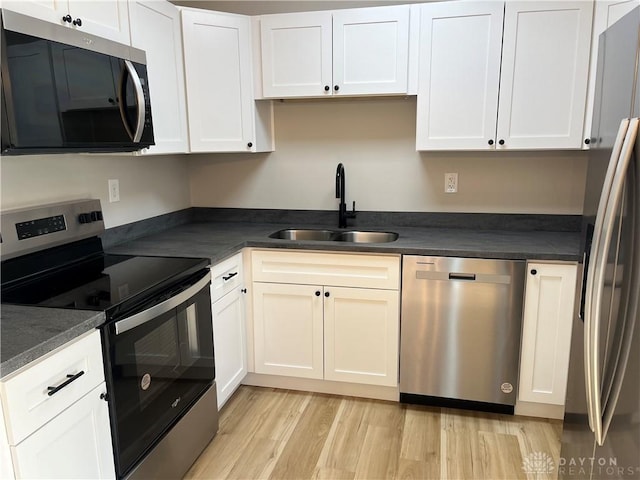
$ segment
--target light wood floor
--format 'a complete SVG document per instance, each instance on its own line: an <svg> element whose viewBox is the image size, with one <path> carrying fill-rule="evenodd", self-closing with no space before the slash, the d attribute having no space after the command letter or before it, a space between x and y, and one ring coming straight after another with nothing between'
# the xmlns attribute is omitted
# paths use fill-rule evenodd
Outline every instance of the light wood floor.
<svg viewBox="0 0 640 480"><path fill-rule="evenodd" d="M222 409L218 434L187 473L185 479L475 479L540 479L556 478L556 469L550 474L525 474L522 460L538 452L550 456L558 466L562 423L558 421L407 405L390 402L254 387L242 386Z"/></svg>

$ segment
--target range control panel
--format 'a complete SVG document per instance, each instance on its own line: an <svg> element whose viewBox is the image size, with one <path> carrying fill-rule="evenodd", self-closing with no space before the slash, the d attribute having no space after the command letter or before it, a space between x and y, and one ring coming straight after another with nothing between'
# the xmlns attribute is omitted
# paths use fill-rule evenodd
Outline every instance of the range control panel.
<svg viewBox="0 0 640 480"><path fill-rule="evenodd" d="M0 227L2 247L0 258L3 261L14 257L100 235L105 231L103 215L99 199L86 199L8 210L0 212Z"/></svg>
<svg viewBox="0 0 640 480"><path fill-rule="evenodd" d="M22 240L42 235L66 230L66 224L64 215L58 215L49 217L23 222L16 223L16 231L19 240Z"/></svg>

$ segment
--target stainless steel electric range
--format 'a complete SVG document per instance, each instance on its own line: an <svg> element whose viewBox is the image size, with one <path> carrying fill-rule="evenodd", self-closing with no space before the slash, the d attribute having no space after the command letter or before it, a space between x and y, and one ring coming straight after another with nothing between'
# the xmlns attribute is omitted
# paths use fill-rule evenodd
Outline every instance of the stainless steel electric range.
<svg viewBox="0 0 640 480"><path fill-rule="evenodd" d="M116 471L119 478L180 478L216 433L218 426L211 308L209 263L208 259L115 255L105 254L99 236L105 229L99 200L86 200L1 212L1 298L3 303L58 308L103 311L107 319L101 330Z"/></svg>

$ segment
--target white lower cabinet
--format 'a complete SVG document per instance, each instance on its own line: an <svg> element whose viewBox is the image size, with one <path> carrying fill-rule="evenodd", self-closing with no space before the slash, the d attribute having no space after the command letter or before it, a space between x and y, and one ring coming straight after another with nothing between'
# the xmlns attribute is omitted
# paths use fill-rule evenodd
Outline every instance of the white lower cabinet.
<svg viewBox="0 0 640 480"><path fill-rule="evenodd" d="M324 291L331 294L324 301L324 379L387 386L397 385L399 324L399 295L397 291L336 287L326 287Z"/></svg>
<svg viewBox="0 0 640 480"><path fill-rule="evenodd" d="M565 399L575 298L576 289L577 267L573 264L529 263L526 281L518 400L525 402L540 403L552 405L564 405Z"/></svg>
<svg viewBox="0 0 640 480"><path fill-rule="evenodd" d="M89 334L66 344L23 368L4 377L0 384L1 408L3 425L0 451L10 452L12 468L3 465L1 472L5 476L20 478L82 478L115 478L115 473L108 405L104 398L106 393L100 336L97 330Z"/></svg>
<svg viewBox="0 0 640 480"><path fill-rule="evenodd" d="M222 407L239 386L247 373L247 356L245 314L245 296L246 290L243 285L243 273L242 254L240 253L212 267L212 308L217 395L218 409Z"/></svg>
<svg viewBox="0 0 640 480"><path fill-rule="evenodd" d="M399 303L399 256L385 256L319 253L254 251L252 255L254 348L256 373L396 387L398 379ZM323 284L312 283L322 279Z"/></svg>
<svg viewBox="0 0 640 480"><path fill-rule="evenodd" d="M106 392L106 387L103 383L15 447L11 448L14 461L16 478L81 479L106 479L115 477L109 420L108 405L101 395Z"/></svg>
<svg viewBox="0 0 640 480"><path fill-rule="evenodd" d="M282 284L254 282L253 290L255 367L256 373L260 373L319 379L323 379L323 306L322 287L310 285Z"/></svg>

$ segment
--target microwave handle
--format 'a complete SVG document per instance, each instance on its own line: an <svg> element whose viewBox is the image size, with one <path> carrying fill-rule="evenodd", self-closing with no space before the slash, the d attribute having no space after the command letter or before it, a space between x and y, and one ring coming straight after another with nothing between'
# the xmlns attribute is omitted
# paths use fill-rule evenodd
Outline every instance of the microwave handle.
<svg viewBox="0 0 640 480"><path fill-rule="evenodd" d="M115 334L118 335L157 318L159 316L169 311L188 300L209 284L211 280L211 275L208 271L206 275L194 284L172 297L148 309L116 322L115 325Z"/></svg>
<svg viewBox="0 0 640 480"><path fill-rule="evenodd" d="M124 60L125 69L119 87L119 96L121 100L119 104L121 117L125 128L129 136L135 144L140 142L142 136L146 111L144 93L140 78L132 63L128 60ZM137 105L138 105L135 131L132 131L131 127L128 122L125 111L126 97L125 87L127 74L131 77L135 92Z"/></svg>

